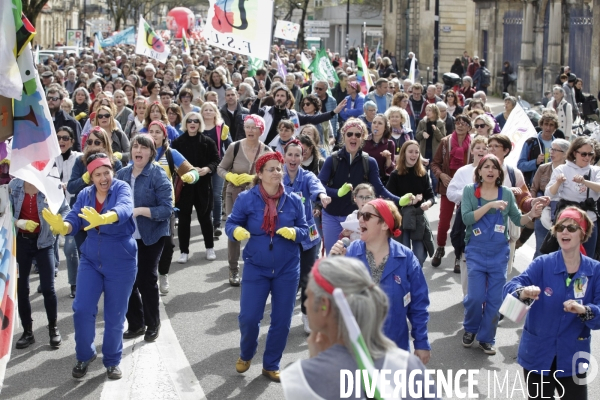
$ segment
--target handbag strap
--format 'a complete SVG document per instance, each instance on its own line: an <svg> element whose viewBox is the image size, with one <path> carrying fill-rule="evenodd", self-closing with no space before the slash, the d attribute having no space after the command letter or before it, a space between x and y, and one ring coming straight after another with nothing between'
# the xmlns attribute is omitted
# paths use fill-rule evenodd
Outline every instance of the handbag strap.
<svg viewBox="0 0 600 400"><path fill-rule="evenodd" d="M251 165L249 170L249 174L252 174L252 172L254 169L255 165L260 153L262 147L262 143L259 142L259 147L258 145L257 151L255 155L254 160Z"/></svg>

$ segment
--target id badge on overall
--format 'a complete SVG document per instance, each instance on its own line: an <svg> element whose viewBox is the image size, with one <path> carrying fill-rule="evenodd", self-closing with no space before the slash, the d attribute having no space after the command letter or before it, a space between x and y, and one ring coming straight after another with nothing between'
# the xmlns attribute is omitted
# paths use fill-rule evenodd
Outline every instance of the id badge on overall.
<svg viewBox="0 0 600 400"><path fill-rule="evenodd" d="M309 237L311 241L318 239L319 237L318 231L315 224L309 226L308 233L309 233Z"/></svg>
<svg viewBox="0 0 600 400"><path fill-rule="evenodd" d="M584 297L587 289L588 284L588 280L589 281L587 277L580 277L575 280L573 285L574 295L575 299L580 299Z"/></svg>
<svg viewBox="0 0 600 400"><path fill-rule="evenodd" d="M496 224L494 228L494 231L498 233L504 233L506 227L503 225Z"/></svg>

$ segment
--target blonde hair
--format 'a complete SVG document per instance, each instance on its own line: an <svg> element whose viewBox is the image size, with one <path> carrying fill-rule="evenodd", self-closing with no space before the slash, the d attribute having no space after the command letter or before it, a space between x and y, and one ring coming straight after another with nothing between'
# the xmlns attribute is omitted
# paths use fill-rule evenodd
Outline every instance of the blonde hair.
<svg viewBox="0 0 600 400"><path fill-rule="evenodd" d="M217 126L223 124L223 121L219 110L217 104L209 101L204 103L201 107L200 111L201 119L204 120L204 117L202 117L202 114L205 109L209 107L213 108L215 112L215 122L214 120L215 126ZM203 125L205 125L204 122Z"/></svg>

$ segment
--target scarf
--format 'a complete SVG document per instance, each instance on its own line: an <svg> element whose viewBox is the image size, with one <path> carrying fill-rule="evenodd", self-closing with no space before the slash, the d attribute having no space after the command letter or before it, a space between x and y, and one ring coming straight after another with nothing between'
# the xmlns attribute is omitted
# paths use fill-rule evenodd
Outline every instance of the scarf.
<svg viewBox="0 0 600 400"><path fill-rule="evenodd" d="M272 196L267 193L262 184L260 184L259 188L262 198L266 205L264 210L263 223L261 227L264 231L272 237L274 236L277 222L277 201L282 195L284 191L283 185L280 185L277 192Z"/></svg>
<svg viewBox="0 0 600 400"><path fill-rule="evenodd" d="M465 165L465 159L464 154L469 151L470 146L471 138L469 134L466 135L461 146L458 141L458 135L455 130L452 134L450 139L451 143L451 148L449 166L451 170L456 170Z"/></svg>

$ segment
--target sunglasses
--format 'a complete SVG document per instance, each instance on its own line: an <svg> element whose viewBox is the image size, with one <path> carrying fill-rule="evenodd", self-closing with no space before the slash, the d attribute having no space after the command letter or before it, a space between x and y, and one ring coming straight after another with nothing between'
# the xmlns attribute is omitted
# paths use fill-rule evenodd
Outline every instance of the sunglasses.
<svg viewBox="0 0 600 400"><path fill-rule="evenodd" d="M60 100L60 97L47 97L47 101L56 101Z"/></svg>
<svg viewBox="0 0 600 400"><path fill-rule="evenodd" d="M362 212L360 210L357 214L357 218L359 219L362 217L365 222L369 221L372 217L376 217L377 218L382 219L382 217L376 214L367 212Z"/></svg>
<svg viewBox="0 0 600 400"><path fill-rule="evenodd" d="M108 119L112 116L109 114L97 114L97 118L100 119Z"/></svg>
<svg viewBox="0 0 600 400"><path fill-rule="evenodd" d="M100 140L98 140L88 139L86 142L87 145L92 145L99 146L103 145L103 142Z"/></svg>
<svg viewBox="0 0 600 400"><path fill-rule="evenodd" d="M563 232L566 228L568 232L573 233L580 229L581 229L580 226L573 224L565 225L561 224L555 226L555 230L558 232Z"/></svg>
<svg viewBox="0 0 600 400"><path fill-rule="evenodd" d="M475 128L479 128L481 129L486 127L486 125L484 124L475 124L474 126Z"/></svg>
<svg viewBox="0 0 600 400"><path fill-rule="evenodd" d="M577 153L581 155L581 157L585 158L589 156L589 157L593 157L595 153L593 152L588 152L590 153L576 151Z"/></svg>
<svg viewBox="0 0 600 400"><path fill-rule="evenodd" d="M456 96L449 94L451 95L446 95L447 98L453 98Z"/></svg>
<svg viewBox="0 0 600 400"><path fill-rule="evenodd" d="M187 123L192 123L199 124L200 122L200 120L198 119L189 119L188 118Z"/></svg>
<svg viewBox="0 0 600 400"><path fill-rule="evenodd" d="M57 135L57 139L60 141L64 141L67 142L71 140L70 136L66 135L68 136L61 136Z"/></svg>
<svg viewBox="0 0 600 400"><path fill-rule="evenodd" d="M346 135L349 139L350 138L354 135L357 138L361 138L362 136L362 132L347 132Z"/></svg>

